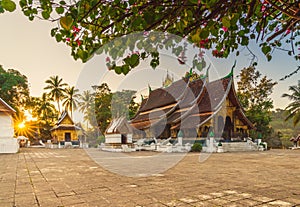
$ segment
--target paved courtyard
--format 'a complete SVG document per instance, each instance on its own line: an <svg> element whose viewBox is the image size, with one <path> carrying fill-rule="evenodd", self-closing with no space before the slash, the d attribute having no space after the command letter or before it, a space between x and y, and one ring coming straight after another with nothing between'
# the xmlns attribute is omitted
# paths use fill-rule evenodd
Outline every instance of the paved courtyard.
<svg viewBox="0 0 300 207"><path fill-rule="evenodd" d="M179 154L158 154L146 152L137 152L124 155L116 153L107 153L101 152L97 149L91 149L87 151L80 149L41 149L27 148L16 154L0 154L0 207L18 206L23 207L37 207L74 206L78 207L93 206L130 206L134 207L141 206L159 207L174 206L283 206L300 206L300 150L272 150L267 152L231 153L204 155L206 159L200 156L199 163L199 153L190 153L183 157ZM152 165L156 170L148 167Z"/></svg>

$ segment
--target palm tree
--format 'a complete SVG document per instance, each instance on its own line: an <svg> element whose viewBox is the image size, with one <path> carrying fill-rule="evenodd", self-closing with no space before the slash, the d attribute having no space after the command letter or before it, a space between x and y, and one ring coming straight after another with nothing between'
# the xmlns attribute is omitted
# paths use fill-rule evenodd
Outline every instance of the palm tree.
<svg viewBox="0 0 300 207"><path fill-rule="evenodd" d="M84 120L87 121L87 123L88 125L88 122L93 122L91 120L92 113L94 109L94 94L89 90L86 91L84 91L79 97L80 100L78 104L80 113L81 112L84 113ZM87 127L88 129L88 126Z"/></svg>
<svg viewBox="0 0 300 207"><path fill-rule="evenodd" d="M38 101L38 106L36 110L36 112L41 119L47 122L49 122L51 119L53 123L54 114L57 112L53 104L52 105L46 93L43 93L41 98Z"/></svg>
<svg viewBox="0 0 300 207"><path fill-rule="evenodd" d="M79 97L79 93L78 95L79 90L77 88L76 90L74 86L66 88L64 94L65 92L64 98L63 105L71 114L72 119L73 117L72 118L73 113L73 109L74 111L77 107L78 102L77 98Z"/></svg>
<svg viewBox="0 0 300 207"><path fill-rule="evenodd" d="M295 127L299 122L300 120L300 83L297 84L299 85L291 86L289 87L289 91L291 91L291 94L286 94L286 93L282 95L282 97L286 97L292 102L284 109L287 110L289 114L288 115L285 120L289 120L289 119L293 118L293 123Z"/></svg>
<svg viewBox="0 0 300 207"><path fill-rule="evenodd" d="M58 106L59 112L61 112L60 108L60 104L59 103L63 94L65 89L63 87L67 86L67 84L62 82L63 80L64 79L57 77L59 76L51 76L50 79L45 81L46 84L49 84L43 89L47 90L51 90L49 92L49 94L52 100L56 101Z"/></svg>

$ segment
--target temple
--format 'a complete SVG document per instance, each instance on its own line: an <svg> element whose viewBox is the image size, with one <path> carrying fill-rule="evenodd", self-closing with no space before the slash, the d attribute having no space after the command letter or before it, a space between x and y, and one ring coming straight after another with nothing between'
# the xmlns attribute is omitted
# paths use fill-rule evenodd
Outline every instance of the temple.
<svg viewBox="0 0 300 207"><path fill-rule="evenodd" d="M53 141L53 143L57 143L62 146L67 147L67 145L74 146L79 146L79 136L81 136L82 132L81 128L75 125L75 124L70 116L67 111L63 111L55 126L50 130Z"/></svg>
<svg viewBox="0 0 300 207"><path fill-rule="evenodd" d="M242 139L249 136L249 130L254 128L253 124L246 117L236 94L233 77L233 69L228 75L220 79L209 82L208 73L204 76L200 76L197 80L193 80L190 75L170 84L169 86L150 91L148 98L142 100L141 106L135 117L130 121L130 125L134 128L133 139L136 140L140 138L156 138L160 139L173 138L180 136L189 138L205 138L210 134L225 140Z"/></svg>

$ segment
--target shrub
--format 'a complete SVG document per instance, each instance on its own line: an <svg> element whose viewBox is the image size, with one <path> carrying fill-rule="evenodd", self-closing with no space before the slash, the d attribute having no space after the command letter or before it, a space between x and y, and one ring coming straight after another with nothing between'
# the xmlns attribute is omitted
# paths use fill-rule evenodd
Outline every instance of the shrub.
<svg viewBox="0 0 300 207"><path fill-rule="evenodd" d="M194 143L191 149L192 152L201 152L202 149L202 145L199 143Z"/></svg>

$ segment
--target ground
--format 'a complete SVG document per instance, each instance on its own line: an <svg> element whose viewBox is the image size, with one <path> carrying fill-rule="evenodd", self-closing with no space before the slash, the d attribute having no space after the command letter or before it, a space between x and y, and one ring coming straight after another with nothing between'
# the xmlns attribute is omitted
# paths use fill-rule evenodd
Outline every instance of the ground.
<svg viewBox="0 0 300 207"><path fill-rule="evenodd" d="M0 154L0 207L21 206L19 207L58 206L74 206L78 207L93 206L130 206L134 207L139 206L162 207L169 206L300 206L300 169L299 164L300 150L272 150L265 152L229 153L205 155L205 160L200 153L189 153L184 156L181 161L176 160L181 154L157 154L141 152L132 153L125 157L117 153L104 153L95 148L87 151L80 149L43 149L23 148L19 154ZM159 171L150 175L146 175L142 168L146 168L150 163L143 165L143 156L147 159L155 159L150 160L157 169L162 166L169 163L171 158L177 162L173 166L163 171ZM117 160L123 160L121 167L127 169L118 173L115 164ZM134 169L129 166L141 165L133 174ZM128 171L131 177L121 174ZM156 160L160 160L160 164L155 165Z"/></svg>

